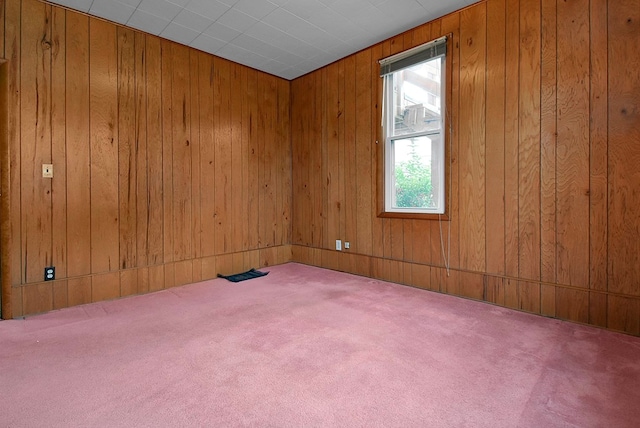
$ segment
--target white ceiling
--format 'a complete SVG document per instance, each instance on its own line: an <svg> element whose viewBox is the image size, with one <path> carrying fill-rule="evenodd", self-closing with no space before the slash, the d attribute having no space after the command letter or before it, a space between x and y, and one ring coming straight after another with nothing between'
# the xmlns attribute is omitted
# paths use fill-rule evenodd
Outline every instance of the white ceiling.
<svg viewBox="0 0 640 428"><path fill-rule="evenodd" d="M61 5L174 41L286 79L293 79L416 26L471 4L479 0L51 0L49 2Z"/></svg>

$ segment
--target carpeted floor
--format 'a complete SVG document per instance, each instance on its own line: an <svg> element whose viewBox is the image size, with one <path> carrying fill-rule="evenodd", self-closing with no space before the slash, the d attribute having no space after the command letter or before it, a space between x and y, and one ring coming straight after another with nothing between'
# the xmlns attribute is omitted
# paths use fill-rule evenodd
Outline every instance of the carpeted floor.
<svg viewBox="0 0 640 428"><path fill-rule="evenodd" d="M0 321L0 427L75 427L248 426L271 427L640 427L640 338L632 337L352 275L292 263L270 268L267 276L235 284L219 279L147 295L62 310L21 320Z"/></svg>

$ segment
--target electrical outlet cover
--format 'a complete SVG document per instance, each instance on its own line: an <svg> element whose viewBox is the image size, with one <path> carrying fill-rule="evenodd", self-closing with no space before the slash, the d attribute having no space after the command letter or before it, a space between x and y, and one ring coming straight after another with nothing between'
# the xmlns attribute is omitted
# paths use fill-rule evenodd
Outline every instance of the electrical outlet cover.
<svg viewBox="0 0 640 428"><path fill-rule="evenodd" d="M44 281L50 281L55 279L55 267L51 266L52 267L45 267L44 272Z"/></svg>

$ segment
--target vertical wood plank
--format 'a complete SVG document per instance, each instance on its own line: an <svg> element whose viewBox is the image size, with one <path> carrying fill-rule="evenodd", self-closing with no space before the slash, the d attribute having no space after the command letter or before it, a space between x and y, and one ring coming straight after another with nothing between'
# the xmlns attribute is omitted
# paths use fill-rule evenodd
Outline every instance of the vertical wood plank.
<svg viewBox="0 0 640 428"><path fill-rule="evenodd" d="M120 297L120 272L113 272L109 273L106 273L95 275L91 277L91 302L97 302L114 299Z"/></svg>
<svg viewBox="0 0 640 428"><path fill-rule="evenodd" d="M91 207L90 115L89 29L89 18L83 15L71 12L66 12L67 23L66 34L67 39L66 52L66 75L74 75L66 83L66 142L67 146L66 159L67 186L66 191L66 205L74 209L66 209L67 223L72 226L67 229L67 253L68 267L67 272L69 277L89 274L91 270ZM72 304L70 292L70 305Z"/></svg>
<svg viewBox="0 0 640 428"><path fill-rule="evenodd" d="M340 239L340 214L341 208L340 193L339 189L340 185L340 177L339 162L340 158L339 149L339 119L342 114L339 103L339 63L333 63L326 68L326 108L325 112L326 130L326 151L327 157L325 166L326 170L327 194L327 212L326 237L324 247L328 249L335 249L334 243L336 239Z"/></svg>
<svg viewBox="0 0 640 428"><path fill-rule="evenodd" d="M258 106L258 72L254 70L249 70L247 78L247 102L249 109L249 115L247 127L249 132L247 168L248 170L248 206L247 204L248 218L247 230L248 234L248 249L257 249L259 246L259 219L260 215L259 208L260 193L259 174L259 165L260 159L259 144L260 136L258 133L259 111Z"/></svg>
<svg viewBox="0 0 640 428"><path fill-rule="evenodd" d="M607 0L591 0L590 5L590 116L590 181L589 185L590 211L589 285L591 289L602 290L607 290L607 218L608 200L607 196L608 150L608 108L607 97L608 90L607 79L608 53ZM603 326L602 318L606 319L606 298L598 294L592 293L591 307L603 309L594 311L592 320L598 325Z"/></svg>
<svg viewBox="0 0 640 428"><path fill-rule="evenodd" d="M66 117L65 98L67 77L66 72L66 13L63 9L55 7L52 9L51 74L52 83L51 128L51 159L55 172L52 186L52 263L56 268L57 278L67 278L67 210L66 131ZM66 307L66 294L67 284L60 281L54 291L54 308Z"/></svg>
<svg viewBox="0 0 640 428"><path fill-rule="evenodd" d="M135 74L134 78L135 84L135 155L136 181L135 185L136 201L136 266L147 266L149 262L150 226L150 198L149 169L147 130L148 119L147 114L147 84L146 80L147 68L146 35L136 32L134 42L135 42L134 61Z"/></svg>
<svg viewBox="0 0 640 428"><path fill-rule="evenodd" d="M505 84L506 80L505 65L506 53L505 49L506 13L505 0L492 0L487 3L487 29L486 100L486 172L485 176L486 188L485 218L486 224L486 271L490 273L505 274L505 268L505 122Z"/></svg>
<svg viewBox="0 0 640 428"><path fill-rule="evenodd" d="M518 185L519 189L518 207L519 261L519 278L540 280L540 52L541 48L540 37L540 3L521 0L520 5L520 44L519 117Z"/></svg>
<svg viewBox="0 0 640 428"><path fill-rule="evenodd" d="M163 40L161 44L161 72L162 140L162 187L163 219L162 226L163 234L163 255L162 262L168 263L174 260L174 235L173 224L174 212L173 199L174 195L173 188L173 129L172 106L173 54L173 44ZM165 271L165 285L167 282L167 271ZM173 278L172 273L169 277Z"/></svg>
<svg viewBox="0 0 640 428"><path fill-rule="evenodd" d="M21 156L21 194L20 192L22 219L22 244L23 274L22 279L24 283L42 281L43 277L43 268L52 262L52 229L51 204L52 179L42 178L42 165L51 161L51 7L38 2L22 2L22 14L30 19L22 19L21 34L22 41L20 86L21 100L21 127L20 134ZM30 296L25 293L25 302L29 303L34 300L26 298ZM25 304L25 310L33 309Z"/></svg>
<svg viewBox="0 0 640 428"><path fill-rule="evenodd" d="M215 234L215 254L221 254L230 250L231 240L231 173L231 142L229 129L230 115L229 62L222 60L216 59L214 61L214 117L215 129L214 133L215 149L215 177L216 181L215 190L215 216L217 228Z"/></svg>
<svg viewBox="0 0 640 428"><path fill-rule="evenodd" d="M10 1L5 3L5 25L4 29L5 47L5 57L8 61L7 131L7 136L9 143L10 182L11 230L11 285L21 284L22 274L22 247L20 197L21 157L20 137L21 123L21 93L20 82L21 68L20 64L21 40L20 36L21 30L21 2ZM22 300L21 289L11 288L11 315L15 317L22 315Z"/></svg>
<svg viewBox="0 0 640 428"><path fill-rule="evenodd" d="M638 124L640 120L640 74L636 72L640 65L640 0L627 0L608 4L608 126L609 134L608 155L609 192L608 205L608 285L609 291L636 296L640 296L640 264L637 259L640 252L640 240L637 235L640 228L640 175L640 128ZM615 319L613 328L620 329L623 323L621 318L624 313L630 316L633 312L625 309L610 315L610 319ZM609 310L614 309L617 302L626 307L637 306L637 302L627 304L621 299L609 297ZM633 330L637 322L637 315L635 320L625 320L625 331Z"/></svg>
<svg viewBox="0 0 640 428"><path fill-rule="evenodd" d="M163 156L164 152L163 147L163 76L162 47L160 39L148 35L145 46L146 105L147 165L147 192L144 196L147 204L147 216L145 237L146 235L147 265L157 265L163 261L164 253L164 237L163 222L164 208L163 204L164 192Z"/></svg>
<svg viewBox="0 0 640 428"><path fill-rule="evenodd" d="M85 304L91 302L91 277L87 276L82 276L84 277L70 278L68 281L68 304L70 307L73 306Z"/></svg>
<svg viewBox="0 0 640 428"><path fill-rule="evenodd" d="M186 257L195 258L201 257L201 239L202 235L201 224L201 204L202 200L201 189L201 173L200 169L201 163L201 140L202 126L200 123L200 115L199 94L205 83L200 83L199 63L202 56L200 53L190 50L190 99L191 103L190 114L191 121L190 128L191 170L191 217L189 221L191 225L191 248Z"/></svg>
<svg viewBox="0 0 640 428"><path fill-rule="evenodd" d="M203 54L199 57L199 88L200 138L200 169L201 173L200 182L201 187L200 222L202 234L201 241L201 256L211 256L215 254L216 230L217 232L215 213L216 178L214 128L214 94L213 90L214 80L213 57Z"/></svg>
<svg viewBox="0 0 640 428"><path fill-rule="evenodd" d="M192 254L193 237L192 232L192 176L191 118L190 83L190 54L188 48L181 46L173 46L172 81L172 132L173 180L173 212L172 225L174 242L173 247L173 261L184 260L190 258Z"/></svg>
<svg viewBox="0 0 640 428"><path fill-rule="evenodd" d="M518 0L506 0L506 36L505 49L506 53L505 111L505 165L504 176L505 198L505 273L510 276L517 277L519 272L519 225L518 221L519 175L518 153L519 149L519 124L518 120L520 103L519 99L520 75L519 71L520 25L520 5ZM515 287L506 287L504 292L509 293L515 290ZM506 296L506 301L513 301L513 296Z"/></svg>
<svg viewBox="0 0 640 428"><path fill-rule="evenodd" d="M589 85L590 63L589 40L589 1L559 2L557 12L557 56L563 59L557 63L558 80L557 95L557 194L557 279L560 283L583 287L589 287L589 270L584 268L589 264L589 116Z"/></svg>
<svg viewBox="0 0 640 428"><path fill-rule="evenodd" d="M117 45L116 26L96 19L90 19L89 27L90 105L90 146L91 162L90 169L91 191L91 266L93 274L118 269L119 251L118 176L113 172L118 171L118 117L117 110L118 104ZM100 290L104 284L101 279L97 279L97 292L92 295L93 301L103 300L114 295L109 287L105 293Z"/></svg>
<svg viewBox="0 0 640 428"><path fill-rule="evenodd" d="M485 195L486 191L485 174L486 157L485 152L486 130L486 89L485 85L486 65L486 30L487 24L486 3L463 10L460 14L460 98L466 101L459 103L459 115L461 123L466 124L461 127L459 140L460 178L459 182L460 190L459 216L462 220L460 224L460 265L464 270L483 271L486 267L486 222Z"/></svg>
<svg viewBox="0 0 640 428"><path fill-rule="evenodd" d="M291 97L290 86L289 82L279 79L277 83L278 95L278 110L277 114L278 136L280 149L279 162L279 179L278 187L281 197L275 221L281 227L280 236L280 244L289 246L289 254L286 261L290 261L291 257L290 253L291 235L292 205L292 164L290 107Z"/></svg>
<svg viewBox="0 0 640 428"><path fill-rule="evenodd" d="M231 188L233 192L231 200L231 243L230 250L236 252L241 251L243 242L243 229L245 229L248 220L243 220L246 211L243 203L244 199L245 188L243 184L243 162L242 133L242 93L235 93L230 98L230 126L231 148ZM241 83L241 72L239 64L232 64L230 71L230 84L236 89Z"/></svg>
<svg viewBox="0 0 640 428"><path fill-rule="evenodd" d="M542 15L541 76L541 144L540 170L541 178L541 204L540 208L541 226L541 280L552 283L556 282L557 249L556 236L557 225L556 220L556 186L557 104L557 13L555 0L543 0L541 4ZM548 316L555 316L555 287L541 284L541 313Z"/></svg>
<svg viewBox="0 0 640 428"><path fill-rule="evenodd" d="M52 288L53 288L52 292L53 296L52 301L54 310L68 307L68 284L66 280L61 281L57 281L53 284Z"/></svg>
<svg viewBox="0 0 640 428"><path fill-rule="evenodd" d="M135 34L133 30L117 27L117 106L118 164L118 183L119 191L118 195L119 211L119 249L120 259L119 266L122 270L136 266L137 246L137 176L136 125L135 41Z"/></svg>
<svg viewBox="0 0 640 428"><path fill-rule="evenodd" d="M371 83L371 49L367 49L356 54L355 89L356 94L355 107L355 136L356 154L355 167L357 172L355 181L357 186L357 191L355 196L356 228L356 235L354 251L360 254L372 255L372 210L375 205L371 199L374 189L372 178L372 147L376 147L371 132L372 115L364 113L372 110L371 97L372 90Z"/></svg>
<svg viewBox="0 0 640 428"><path fill-rule="evenodd" d="M381 155L384 142L381 126L381 113L382 79L380 76L379 60L385 57L385 52L382 42L371 48L371 122L371 138L372 142L371 159L371 192L370 196L371 200L372 220L372 255L378 257L383 256L383 221L378 215L381 201L378 200L379 196L379 187L382 181L381 172Z"/></svg>

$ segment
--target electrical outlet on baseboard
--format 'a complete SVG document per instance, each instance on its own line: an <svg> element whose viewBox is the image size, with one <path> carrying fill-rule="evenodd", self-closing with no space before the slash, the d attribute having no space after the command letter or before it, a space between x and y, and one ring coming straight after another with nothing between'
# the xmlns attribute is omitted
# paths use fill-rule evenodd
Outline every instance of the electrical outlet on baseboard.
<svg viewBox="0 0 640 428"><path fill-rule="evenodd" d="M340 240L336 240L336 250L338 251L342 251L342 241Z"/></svg>

